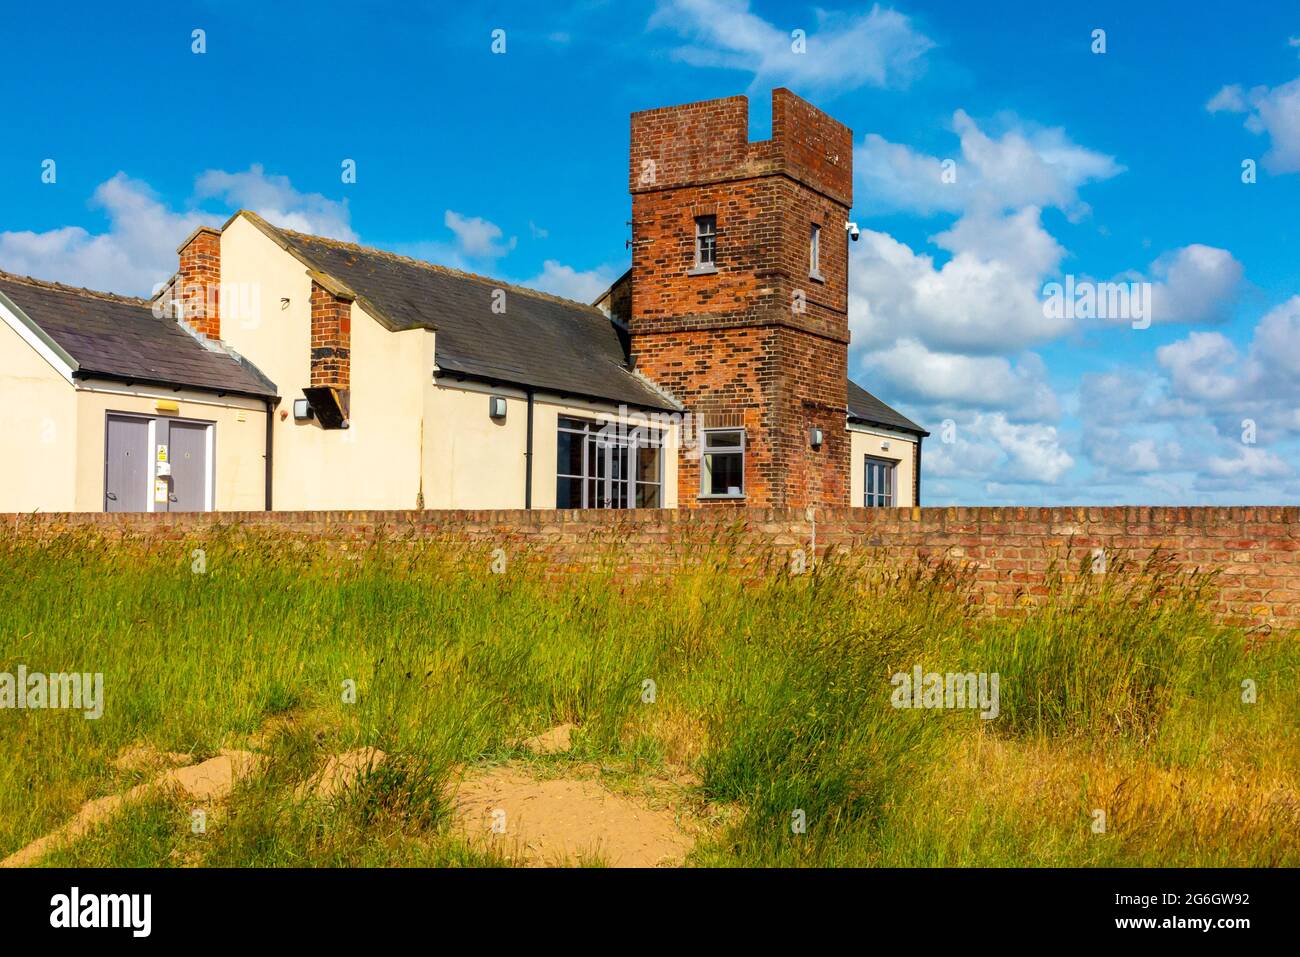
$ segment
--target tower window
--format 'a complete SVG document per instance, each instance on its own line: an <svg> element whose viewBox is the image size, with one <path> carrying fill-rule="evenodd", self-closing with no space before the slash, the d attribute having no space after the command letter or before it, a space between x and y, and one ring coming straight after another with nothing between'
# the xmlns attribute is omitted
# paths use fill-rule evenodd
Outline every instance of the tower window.
<svg viewBox="0 0 1300 957"><path fill-rule="evenodd" d="M716 268L716 216L696 216L695 223L696 239L695 244L696 254L695 263L696 269L709 270Z"/></svg>
<svg viewBox="0 0 1300 957"><path fill-rule="evenodd" d="M745 433L743 429L711 429L703 432L701 454L701 498L740 498L744 496Z"/></svg>
<svg viewBox="0 0 1300 957"><path fill-rule="evenodd" d="M816 279L822 279L820 268L820 239L821 227L817 224L812 224L810 232L810 244L809 248L810 258L810 277Z"/></svg>

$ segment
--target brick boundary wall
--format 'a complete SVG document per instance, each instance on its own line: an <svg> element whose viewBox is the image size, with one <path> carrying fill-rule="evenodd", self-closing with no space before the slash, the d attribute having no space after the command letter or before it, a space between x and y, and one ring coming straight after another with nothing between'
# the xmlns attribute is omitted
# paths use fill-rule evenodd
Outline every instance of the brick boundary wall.
<svg viewBox="0 0 1300 957"><path fill-rule="evenodd" d="M1068 560L1073 568L1089 560L1094 548L1142 562L1159 548L1178 568L1218 572L1217 612L1223 617L1267 630L1300 629L1300 507L1153 507L817 509L815 527L816 554L823 557L829 549L905 562L949 560L969 567L978 599L994 610L1012 609L1045 593L1044 579L1050 563ZM783 562L794 548L811 551L815 529L803 510L750 508L721 513L686 510L640 510L615 513L577 510L228 512L222 513L49 513L0 515L0 533L41 539L74 529L92 529L112 537L155 540L191 540L227 526L248 533L271 532L309 541L368 542L378 537L435 539L527 551L561 567L583 566L611 557L631 574L662 574L705 553L708 542L726 543L739 564L775 556Z"/></svg>

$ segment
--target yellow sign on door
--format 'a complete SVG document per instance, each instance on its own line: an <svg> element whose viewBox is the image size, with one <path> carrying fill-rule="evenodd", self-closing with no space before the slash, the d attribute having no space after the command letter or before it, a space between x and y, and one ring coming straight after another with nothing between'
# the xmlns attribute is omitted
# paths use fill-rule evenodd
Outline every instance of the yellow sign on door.
<svg viewBox="0 0 1300 957"><path fill-rule="evenodd" d="M156 478L154 486L154 499L155 503L166 503L168 500L168 484L166 480L162 478Z"/></svg>

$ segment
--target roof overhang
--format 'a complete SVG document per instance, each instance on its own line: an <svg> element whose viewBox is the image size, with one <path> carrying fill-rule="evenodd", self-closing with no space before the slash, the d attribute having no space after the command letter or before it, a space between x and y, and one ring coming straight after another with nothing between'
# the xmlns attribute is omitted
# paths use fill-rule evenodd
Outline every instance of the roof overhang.
<svg viewBox="0 0 1300 957"><path fill-rule="evenodd" d="M218 397L233 396L255 399L261 401L278 400L278 394L260 392L181 382L155 377L141 376L83 368L79 368L72 377L77 381L94 379L121 383L128 386L137 385L171 389L175 391L188 390L194 392L207 393Z"/></svg>
<svg viewBox="0 0 1300 957"><path fill-rule="evenodd" d="M673 406L666 398L661 405L637 402L570 390L565 390L522 382L505 377L499 377L476 373L464 372L451 368L439 368L434 375L435 383L440 379L469 380L492 386L502 386L520 390L526 393L545 394L562 400L570 398L610 405L622 405L632 409L660 412L681 413L683 409Z"/></svg>
<svg viewBox="0 0 1300 957"><path fill-rule="evenodd" d="M15 303L0 291L0 318L70 384L80 368L80 364L50 336L46 333Z"/></svg>
<svg viewBox="0 0 1300 957"><path fill-rule="evenodd" d="M893 424L879 422L856 416L850 414L847 419L848 427L853 430L856 425L858 431L885 433L890 433L897 436L918 440L930 436L930 432L919 429L913 430Z"/></svg>

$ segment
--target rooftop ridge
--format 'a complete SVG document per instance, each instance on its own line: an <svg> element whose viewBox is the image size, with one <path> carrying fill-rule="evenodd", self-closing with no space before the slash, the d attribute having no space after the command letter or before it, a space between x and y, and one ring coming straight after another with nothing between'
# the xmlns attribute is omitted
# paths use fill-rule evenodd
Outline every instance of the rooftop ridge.
<svg viewBox="0 0 1300 957"><path fill-rule="evenodd" d="M51 280L46 280L26 275L22 275L0 270L0 278L37 287L58 290L93 298L147 307L151 306L151 300L140 297L126 296L109 292L70 285Z"/></svg>
<svg viewBox="0 0 1300 957"><path fill-rule="evenodd" d="M411 257L374 247L300 232L282 227L273 227L286 235L328 246L382 256L395 261L436 272L477 282L568 306L576 306L599 312L594 305L581 302L490 277Z"/></svg>

